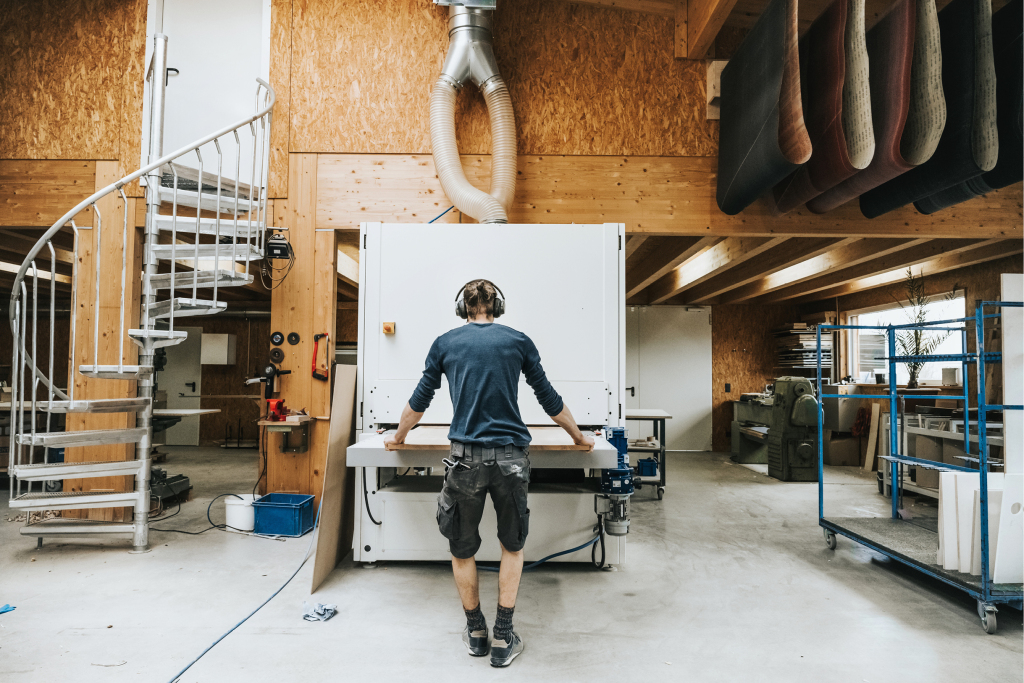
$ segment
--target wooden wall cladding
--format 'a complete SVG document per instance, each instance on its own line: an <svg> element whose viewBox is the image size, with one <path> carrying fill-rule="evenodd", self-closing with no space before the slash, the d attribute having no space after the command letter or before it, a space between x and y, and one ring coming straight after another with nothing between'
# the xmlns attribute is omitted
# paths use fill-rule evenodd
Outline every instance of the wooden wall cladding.
<svg viewBox="0 0 1024 683"><path fill-rule="evenodd" d="M772 382L781 371L774 367L776 362L775 343L772 330L784 324L799 321L798 307L788 305L760 306L740 305L712 306L712 357L713 377L712 400L712 450L717 451L728 451L730 447L730 435L733 410L731 401L739 399L742 393L763 391L766 384ZM732 385L730 393L725 392L725 383Z"/></svg>
<svg viewBox="0 0 1024 683"><path fill-rule="evenodd" d="M69 210L95 192L96 163L92 161L50 161L22 160L14 161L0 160L0 227L49 227ZM92 225L92 211L83 211L75 220L78 225Z"/></svg>
<svg viewBox="0 0 1024 683"><path fill-rule="evenodd" d="M624 222L629 233L669 235L802 235L824 237L887 237L899 234L926 237L963 237L969 229L971 237L1021 237L1022 187L1020 183L932 216L923 216L909 206L873 220L863 218L855 201L823 216L802 209L792 212L782 222L762 199L737 217L720 213L715 202L716 157L520 156L516 198L509 217L515 223L585 223ZM316 219L318 228L356 229L364 221L427 222L450 206L436 176L431 155L344 155L319 155ZM478 187L486 188L489 182L490 156L463 155L463 163L468 179ZM439 220L446 222L467 221L455 209Z"/></svg>
<svg viewBox="0 0 1024 683"><path fill-rule="evenodd" d="M0 158L23 159L126 159L130 165L137 161L141 128L142 77L147 0L1 0L0 11L0 91Z"/></svg>
<svg viewBox="0 0 1024 683"><path fill-rule="evenodd" d="M189 321L188 325L201 327L205 334L232 334L236 336L236 361L234 365L203 365L202 370L202 389L201 408L220 408L220 413L202 416L200 420L200 444L208 444L224 439L227 429L231 430L232 437L237 439L240 425L244 439L256 440L258 433L256 423L259 418L264 385L244 385L246 379L257 375L269 360L270 317L243 318L223 316L207 318L200 316ZM242 396L254 396L258 401Z"/></svg>
<svg viewBox="0 0 1024 683"><path fill-rule="evenodd" d="M520 153L531 154L700 156L716 154L718 123L706 121L704 98L706 75L702 62L673 59L674 18L538 0L499 3L495 18L495 53L515 105ZM429 153L429 96L447 51L447 12L419 0L292 0L290 148L292 152L373 153ZM490 146L489 123L482 98L472 86L461 93L457 119L460 147L467 154L487 154ZM274 12L275 21L284 21L285 14Z"/></svg>

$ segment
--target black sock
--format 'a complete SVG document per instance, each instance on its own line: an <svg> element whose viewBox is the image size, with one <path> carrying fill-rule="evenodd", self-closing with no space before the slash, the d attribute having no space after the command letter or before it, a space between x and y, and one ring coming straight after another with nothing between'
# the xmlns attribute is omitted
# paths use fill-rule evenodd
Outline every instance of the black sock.
<svg viewBox="0 0 1024 683"><path fill-rule="evenodd" d="M513 628L513 619L514 607L505 607L499 604L497 608L497 614L493 634L495 640L510 641Z"/></svg>
<svg viewBox="0 0 1024 683"><path fill-rule="evenodd" d="M478 606L472 610L464 610L466 615L467 621L470 631L477 631L486 630L486 623L478 603Z"/></svg>

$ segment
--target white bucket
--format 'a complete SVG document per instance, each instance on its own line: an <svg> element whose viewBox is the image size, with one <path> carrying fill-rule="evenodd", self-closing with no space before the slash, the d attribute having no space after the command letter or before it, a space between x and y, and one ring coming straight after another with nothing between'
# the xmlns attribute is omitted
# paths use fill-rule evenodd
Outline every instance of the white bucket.
<svg viewBox="0 0 1024 683"><path fill-rule="evenodd" d="M240 497L230 496L224 497L225 505L225 514L227 526L236 530L250 532L254 530L254 510L252 503L256 498L251 494L238 494Z"/></svg>

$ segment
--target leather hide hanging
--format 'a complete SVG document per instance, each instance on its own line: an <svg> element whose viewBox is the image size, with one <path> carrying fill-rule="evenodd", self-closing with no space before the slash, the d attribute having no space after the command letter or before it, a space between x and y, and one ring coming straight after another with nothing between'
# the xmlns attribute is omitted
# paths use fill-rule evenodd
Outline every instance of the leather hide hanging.
<svg viewBox="0 0 1024 683"><path fill-rule="evenodd" d="M1024 0L1014 0L993 15L992 28L996 81L998 160L993 170L918 201L914 205L921 213L929 214L986 193L1024 180L1024 88L1024 33L1021 28L1024 23Z"/></svg>
<svg viewBox="0 0 1024 683"><path fill-rule="evenodd" d="M804 125L798 47L797 0L772 0L721 74L721 112L718 173L716 198L720 210L729 215L737 214L811 157L811 143Z"/></svg>
<svg viewBox="0 0 1024 683"><path fill-rule="evenodd" d="M929 160L861 196L860 205L865 216L873 218L969 180L993 169L997 161L998 147L996 123L995 71L993 62L990 0L954 0L938 14L942 52L942 81L947 117L937 148Z"/></svg>
<svg viewBox="0 0 1024 683"><path fill-rule="evenodd" d="M813 213L825 213L914 167L900 154L900 145L911 104L911 88L918 0L897 0L890 10L867 34L866 42L870 69L870 98L876 145L873 158L869 166L806 204ZM932 3L934 16L934 0L921 0L922 3Z"/></svg>
<svg viewBox="0 0 1024 683"><path fill-rule="evenodd" d="M870 110L863 0L834 0L811 27L800 43L801 73L805 119L813 150L810 160L774 188L777 211L785 214L835 186L869 165L875 146Z"/></svg>

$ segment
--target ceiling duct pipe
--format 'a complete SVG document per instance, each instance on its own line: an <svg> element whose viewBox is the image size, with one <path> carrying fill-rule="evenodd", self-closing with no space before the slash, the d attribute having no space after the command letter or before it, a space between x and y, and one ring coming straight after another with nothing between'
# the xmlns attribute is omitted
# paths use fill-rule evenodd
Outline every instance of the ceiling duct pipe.
<svg viewBox="0 0 1024 683"><path fill-rule="evenodd" d="M510 95L500 74L492 47L492 11L452 5L449 9L449 50L440 75L433 88L430 107L430 128L433 158L438 176L445 194L458 210L482 223L508 223L507 214L515 193L517 162L515 122ZM456 142L455 113L457 94L467 81L474 83L484 95L489 115L492 139L492 162L490 192L486 193L474 187L465 176Z"/></svg>

